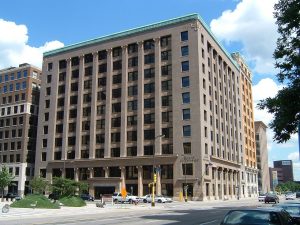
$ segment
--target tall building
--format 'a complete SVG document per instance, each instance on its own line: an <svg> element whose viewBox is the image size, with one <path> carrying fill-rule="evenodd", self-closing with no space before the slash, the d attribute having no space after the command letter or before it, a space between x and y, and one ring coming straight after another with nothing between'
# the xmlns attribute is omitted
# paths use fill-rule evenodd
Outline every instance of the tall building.
<svg viewBox="0 0 300 225"><path fill-rule="evenodd" d="M1 114L0 121L0 167L6 166L11 174L15 177L13 182L6 191L16 193L22 195L28 191L28 186L30 178L34 175L34 164L36 145L36 137L37 129L40 82L41 70L26 63L24 64L20 64L19 67L12 67L0 70L0 110Z"/></svg>
<svg viewBox="0 0 300 225"><path fill-rule="evenodd" d="M266 132L267 126L261 121L255 121L255 130L256 150L257 163L258 175L258 188L259 192L264 193L266 193L270 191L270 175L268 163L268 156L267 141L267 137Z"/></svg>
<svg viewBox="0 0 300 225"><path fill-rule="evenodd" d="M83 180L89 183L90 191L96 198L103 194L111 194L123 187L140 196L149 193L149 183L153 181L153 166L157 172L156 192L178 198L186 187L190 199L209 200L242 197L246 196L243 164L244 150L240 92L241 82L239 66L219 43L197 13L177 18L87 41L44 53L43 68L36 161L36 175L51 179L55 176L62 176L78 180Z"/></svg>
<svg viewBox="0 0 300 225"><path fill-rule="evenodd" d="M294 181L293 172L293 164L292 160L280 160L278 161L274 161L273 164L273 169L277 171L278 180L278 184L283 183L290 181Z"/></svg>
<svg viewBox="0 0 300 225"><path fill-rule="evenodd" d="M244 60L239 53L232 53L232 56L237 62L240 67L240 75L241 81L239 86L240 90L241 98L241 117L243 133L244 141L243 139L244 147L244 161L243 162L245 167L247 192L248 197L256 196L258 192L257 180L257 176L258 170L257 172L256 153L255 137L254 116L253 103L252 88L252 75L250 70Z"/></svg>

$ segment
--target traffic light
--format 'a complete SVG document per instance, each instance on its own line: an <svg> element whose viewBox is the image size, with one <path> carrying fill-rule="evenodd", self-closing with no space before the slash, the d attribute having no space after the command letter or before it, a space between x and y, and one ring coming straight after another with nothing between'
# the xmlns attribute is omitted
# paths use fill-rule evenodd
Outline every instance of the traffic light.
<svg viewBox="0 0 300 225"><path fill-rule="evenodd" d="M157 180L157 176L154 172L154 182L155 184Z"/></svg>

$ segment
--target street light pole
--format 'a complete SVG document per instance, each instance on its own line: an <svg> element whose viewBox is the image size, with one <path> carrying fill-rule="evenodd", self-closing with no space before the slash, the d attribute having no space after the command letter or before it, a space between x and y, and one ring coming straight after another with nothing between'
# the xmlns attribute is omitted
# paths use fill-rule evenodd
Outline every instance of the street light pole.
<svg viewBox="0 0 300 225"><path fill-rule="evenodd" d="M154 148L153 157L153 176L152 191L152 197L151 206L154 207L155 207L155 196L156 180L157 178L155 166L155 150ZM166 135L161 134L157 136L153 139L156 141L156 139L161 138L162 138Z"/></svg>

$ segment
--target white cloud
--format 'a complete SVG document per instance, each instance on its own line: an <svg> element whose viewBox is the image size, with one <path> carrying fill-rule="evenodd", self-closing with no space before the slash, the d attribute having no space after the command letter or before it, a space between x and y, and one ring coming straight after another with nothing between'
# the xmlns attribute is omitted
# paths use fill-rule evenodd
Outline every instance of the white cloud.
<svg viewBox="0 0 300 225"><path fill-rule="evenodd" d="M273 52L276 46L276 42L278 35L277 28L273 14L273 7L277 0L242 0L233 11L231 10L224 11L220 17L211 21L210 25L213 32L216 36L227 43L236 42L241 42L243 46L242 52L245 56L248 62L253 62L255 66L254 72L263 73L275 73L274 65L274 61L272 57Z"/></svg>
<svg viewBox="0 0 300 225"><path fill-rule="evenodd" d="M64 44L58 41L53 41L47 42L42 46L38 47L34 47L27 44L29 38L28 34L28 30L26 25L18 25L13 22L0 19L0 68L4 68L12 66L17 66L22 63L30 63L36 66L41 67L42 63L42 55L44 51L48 51L54 49L65 46Z"/></svg>
<svg viewBox="0 0 300 225"><path fill-rule="evenodd" d="M289 160L298 161L299 159L299 152L293 152L289 154L288 157Z"/></svg>

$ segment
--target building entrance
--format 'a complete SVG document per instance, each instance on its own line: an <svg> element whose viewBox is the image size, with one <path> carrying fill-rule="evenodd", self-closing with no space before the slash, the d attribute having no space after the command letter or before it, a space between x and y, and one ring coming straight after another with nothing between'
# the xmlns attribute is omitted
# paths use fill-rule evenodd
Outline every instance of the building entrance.
<svg viewBox="0 0 300 225"><path fill-rule="evenodd" d="M94 187L94 195L96 196L93 196L97 199L100 199L100 195L105 196L105 195L108 196L108 195L111 196L115 191L115 186L97 186L99 187Z"/></svg>

